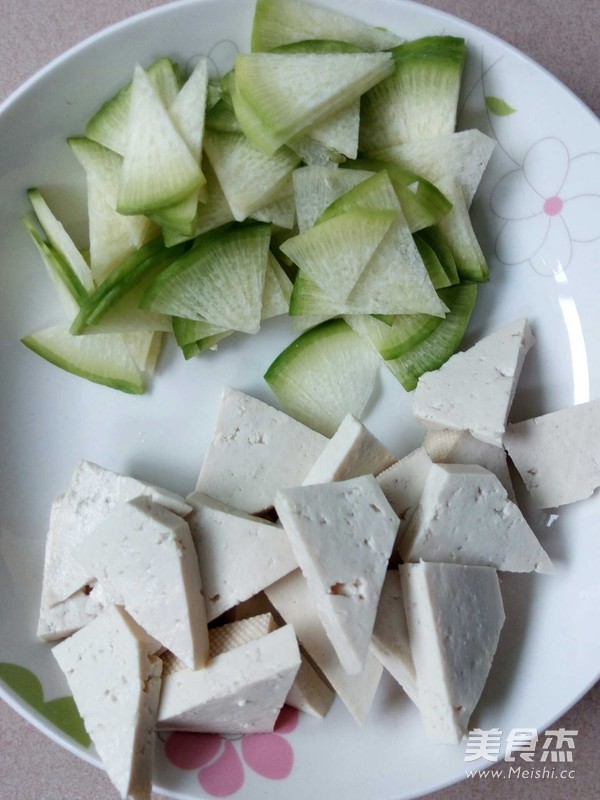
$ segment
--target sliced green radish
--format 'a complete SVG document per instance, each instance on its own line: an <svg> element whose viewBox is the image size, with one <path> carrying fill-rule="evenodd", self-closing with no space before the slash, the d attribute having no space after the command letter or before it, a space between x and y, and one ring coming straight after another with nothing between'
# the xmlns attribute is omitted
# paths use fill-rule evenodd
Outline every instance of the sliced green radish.
<svg viewBox="0 0 600 800"><path fill-rule="evenodd" d="M371 26L347 15L300 0L258 0L254 15L251 44L253 51L271 50L282 45L305 40L323 39L328 40L338 40L352 44L365 51L386 50L400 43L400 39L389 31Z"/></svg>
<svg viewBox="0 0 600 800"><path fill-rule="evenodd" d="M170 116L144 70L138 64L135 69L132 85L126 144L120 179L117 208L121 214L148 214L165 207L171 206L186 198L202 185L204 177L197 162L172 121Z"/></svg>
<svg viewBox="0 0 600 800"><path fill-rule="evenodd" d="M43 239L30 220L23 218L23 224L30 235L40 254L53 284L57 292L58 297L69 320L75 319L81 305L87 298L88 294L80 281L62 255Z"/></svg>
<svg viewBox="0 0 600 800"><path fill-rule="evenodd" d="M280 249L335 302L344 303L390 227L398 214L393 211L356 210L341 214L319 224L299 235L292 237L282 244Z"/></svg>
<svg viewBox="0 0 600 800"><path fill-rule="evenodd" d="M200 235L228 224L234 221L233 213L210 162L205 157L202 168L207 180L206 186L208 197L206 202L200 203L197 210L195 235Z"/></svg>
<svg viewBox="0 0 600 800"><path fill-rule="evenodd" d="M90 267L95 285L100 284L117 264L159 233L158 227L148 217L141 215L124 216L116 211L119 180L122 164L122 157L105 147L85 137L73 137L68 140L70 148L85 170L87 187L87 204L90 258Z"/></svg>
<svg viewBox="0 0 600 800"><path fill-rule="evenodd" d="M282 195L280 198L252 212L250 216L253 220L264 222L268 222L277 227L293 230L296 220L296 210L293 192L293 187L292 174L290 174L286 180L286 186L281 187Z"/></svg>
<svg viewBox="0 0 600 800"><path fill-rule="evenodd" d="M395 359L408 350L414 347L429 336L442 322L442 318L424 314L404 314L392 316L390 325L385 323L371 315L354 315L344 317L346 321L355 332L368 340L384 359Z"/></svg>
<svg viewBox="0 0 600 800"><path fill-rule="evenodd" d="M208 86L208 64L206 59L201 59L198 63L169 108L169 114L183 140L199 166L201 165L202 147ZM161 209L154 213L154 219L162 225L188 235L193 235L200 190L199 186L186 198L173 206ZM202 185L206 184L206 179L202 172Z"/></svg>
<svg viewBox="0 0 600 800"><path fill-rule="evenodd" d="M438 227L435 225L419 230L419 237L426 242L433 249L445 272L449 281L449 285L454 285L459 283L459 279L455 260L452 253Z"/></svg>
<svg viewBox="0 0 600 800"><path fill-rule="evenodd" d="M73 275L88 293L93 291L94 285L90 268L83 256L61 223L52 212L39 189L32 187L27 193L33 209L46 236L53 247L62 257L69 266Z"/></svg>
<svg viewBox="0 0 600 800"><path fill-rule="evenodd" d="M142 297L158 271L172 261L175 255L165 253L153 256L151 261L144 264L142 275L134 279L128 275L121 285L114 288L93 308L86 307L87 322L80 332L86 335L95 335L99 333L120 333L124 335L146 334L171 331L171 318L167 315L148 309L138 307ZM93 301L87 300L90 305Z"/></svg>
<svg viewBox="0 0 600 800"><path fill-rule="evenodd" d="M142 331L123 334L122 338L140 371L149 375L154 375L159 356L161 352L164 337L162 332L158 331L154 332L147 332Z"/></svg>
<svg viewBox="0 0 600 800"><path fill-rule="evenodd" d="M293 183L298 227L300 234L312 227L323 212L333 201L372 175L372 171L360 170L340 170L335 167L310 165L296 169L293 173Z"/></svg>
<svg viewBox="0 0 600 800"><path fill-rule="evenodd" d="M437 223L437 227L450 249L460 279L469 281L484 282L489 279L489 267L474 230L468 208L461 188L456 179L448 178L446 183L439 182L444 188L445 194L452 199L453 207L451 211Z"/></svg>
<svg viewBox="0 0 600 800"><path fill-rule="evenodd" d="M208 350L217 350L218 343L233 334L234 330L225 330L223 332L202 338L188 344L182 345L180 348L185 359L188 360Z"/></svg>
<svg viewBox="0 0 600 800"><path fill-rule="evenodd" d="M182 317L173 316L171 319L172 323L172 328L177 344L181 347L191 344L199 340L231 330L221 326L210 323L204 320L194 320Z"/></svg>
<svg viewBox="0 0 600 800"><path fill-rule="evenodd" d="M267 266L262 304L262 319L267 319L288 313L291 296L292 295L293 285L286 273L271 252L268 252Z"/></svg>
<svg viewBox="0 0 600 800"><path fill-rule="evenodd" d="M87 337L73 336L69 331L68 326L56 326L30 334L21 340L27 347L49 362L68 372L96 383L102 384L128 393L139 394L144 393L144 379L122 337L117 334L103 334Z"/></svg>
<svg viewBox="0 0 600 800"><path fill-rule="evenodd" d="M452 285L452 284L435 251L423 237L418 232L412 235L416 245L433 285L436 290Z"/></svg>
<svg viewBox="0 0 600 800"><path fill-rule="evenodd" d="M265 373L265 379L279 400L283 410L303 423L327 436L332 436L348 413L361 417L373 392L379 367L380 359L372 347L352 330L343 320L332 320L302 334L277 357Z"/></svg>
<svg viewBox="0 0 600 800"><path fill-rule="evenodd" d="M440 295L450 310L446 317L427 338L398 357L384 361L385 365L399 381L406 391L411 391L416 387L419 377L426 372L438 369L459 347L463 337L475 303L477 294L477 284L463 284L440 290Z"/></svg>
<svg viewBox="0 0 600 800"><path fill-rule="evenodd" d="M395 163L405 168L417 172L437 185L439 181L452 176L460 183L467 206L471 205L474 195L496 146L496 141L478 130L474 129L440 136L426 140L409 142L377 150L371 157Z"/></svg>
<svg viewBox="0 0 600 800"><path fill-rule="evenodd" d="M333 201L323 212L316 222L317 226L335 217L348 212L360 210L385 211L399 212L400 208L399 202L386 170L382 171L371 176Z"/></svg>
<svg viewBox="0 0 600 800"><path fill-rule="evenodd" d="M429 138L455 132L457 109L465 52L465 43L463 39L449 36L430 36L403 43L392 50L395 68L393 74L373 87L362 99L360 144L361 150L367 153L394 144Z"/></svg>
<svg viewBox="0 0 600 800"><path fill-rule="evenodd" d="M176 249L167 250L160 237L146 244L123 261L118 267L114 268L104 282L99 285L82 306L78 315L72 323L71 330L72 334L81 334L87 326L96 324L129 292L150 273L163 267L177 256L180 251Z"/></svg>
<svg viewBox="0 0 600 800"><path fill-rule="evenodd" d="M333 115L345 108L393 70L392 56L387 53L329 54L305 54L241 53L236 58L236 88L233 95L234 107L243 130L253 142L267 153L274 153L280 146L293 139L324 119Z"/></svg>
<svg viewBox="0 0 600 800"><path fill-rule="evenodd" d="M258 223L209 232L197 239L193 247L181 256L157 277L142 299L141 306L177 316L208 321L220 326L253 334L259 330L262 311L262 299L269 248L270 230L268 225Z"/></svg>
<svg viewBox="0 0 600 800"><path fill-rule="evenodd" d="M119 154L124 156L127 136L126 130L128 122L131 94L131 82L129 82L99 109L86 125L85 136L99 143ZM184 81L179 66L168 58L161 58L150 65L147 69L148 76L165 106L169 108Z"/></svg>
<svg viewBox="0 0 600 800"><path fill-rule="evenodd" d="M395 190L410 230L414 232L433 225L452 208L452 204L446 196L430 181L413 171L391 162L373 159L360 159L346 162L343 166L352 170L378 172L385 169Z"/></svg>
<svg viewBox="0 0 600 800"><path fill-rule="evenodd" d="M289 177L299 162L299 157L288 148L282 148L273 155L269 156L253 145L243 134L206 131L204 139L205 152L211 164L236 221L242 221L259 209L284 197L289 191Z"/></svg>

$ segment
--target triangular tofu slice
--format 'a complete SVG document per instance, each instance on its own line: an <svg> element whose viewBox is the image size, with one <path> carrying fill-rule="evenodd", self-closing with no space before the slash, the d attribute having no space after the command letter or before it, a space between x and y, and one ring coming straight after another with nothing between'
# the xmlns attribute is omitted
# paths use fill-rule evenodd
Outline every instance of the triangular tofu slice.
<svg viewBox="0 0 600 800"><path fill-rule="evenodd" d="M416 449L379 474L377 480L391 506L400 519L404 522L409 521L419 502L427 476L432 465L431 459L424 448L420 447Z"/></svg>
<svg viewBox="0 0 600 800"><path fill-rule="evenodd" d="M477 465L434 464L429 471L419 505L399 543L399 551L403 561L427 561L490 566L502 571L551 573L554 569L551 562L516 504L511 501L497 476Z"/></svg>
<svg viewBox="0 0 600 800"><path fill-rule="evenodd" d="M400 522L374 477L368 475L345 481L293 488L277 492L275 507L289 538L318 610L321 620L345 670L353 675L363 671L375 619L381 588Z"/></svg>
<svg viewBox="0 0 600 800"><path fill-rule="evenodd" d="M134 71L128 120L126 144L120 180L117 204L117 212L124 214L146 214L180 202L202 185L204 178L198 163L178 131L147 75L138 64Z"/></svg>
<svg viewBox="0 0 600 800"><path fill-rule="evenodd" d="M368 717L383 671L382 665L372 653L368 653L364 668L358 675L349 675L342 666L338 657L320 620L318 612L302 572L298 569L267 588L265 592L269 600L284 619L293 626L300 643L317 666L322 672L358 724L362 725Z"/></svg>
<svg viewBox="0 0 600 800"><path fill-rule="evenodd" d="M209 650L207 624L198 559L188 524L183 518L145 498L138 498L117 506L73 552L74 556L91 572L108 594L121 604L144 630L176 655L191 668L198 668L206 662Z"/></svg>
<svg viewBox="0 0 600 800"><path fill-rule="evenodd" d="M376 475L391 466L397 459L353 414L347 414L335 434L329 441L304 480L304 485L346 480L367 474Z"/></svg>
<svg viewBox="0 0 600 800"><path fill-rule="evenodd" d="M293 627L287 625L268 634L215 656L200 670L179 670L167 675L163 681L157 728L164 730L178 729L227 735L271 732L300 666L300 655Z"/></svg>
<svg viewBox="0 0 600 800"><path fill-rule="evenodd" d="M426 732L434 743L457 745L466 733L471 715L479 700L489 673L505 617L497 572L489 567L422 563L401 565L400 571L411 649L417 678L418 704Z"/></svg>
<svg viewBox="0 0 600 800"><path fill-rule="evenodd" d="M117 504L142 496L147 496L178 514L186 515L192 508L177 494L131 477L117 473L83 459L75 470L53 522L52 546L46 549L44 569L44 581L47 588L47 603L52 605L67 598L87 585L94 577L72 556L72 550L92 533L94 529L111 511Z"/></svg>
<svg viewBox="0 0 600 800"><path fill-rule="evenodd" d="M109 606L100 616L67 639L53 648L52 652L65 675L70 689L85 726L112 782L122 798L136 798L150 800L154 754L154 734L161 684L162 661L156 654L161 645L146 634L125 611L117 606Z"/></svg>
<svg viewBox="0 0 600 800"><path fill-rule="evenodd" d="M425 373L419 380L413 396L413 408L416 418L428 427L467 430L476 438L501 447L508 415L525 357L535 340L526 319L520 319L509 324L480 340L468 350L454 354L439 370Z"/></svg>
<svg viewBox="0 0 600 800"><path fill-rule="evenodd" d="M193 509L188 519L199 561L208 621L212 620L239 603L249 598L296 568L297 562L285 532L281 527L260 518L240 512L196 491L187 497Z"/></svg>
<svg viewBox="0 0 600 800"><path fill-rule="evenodd" d="M600 400L594 400L510 425L505 436L505 446L536 506L540 508L554 508L590 497L600 484Z"/></svg>
<svg viewBox="0 0 600 800"><path fill-rule="evenodd" d="M257 513L272 507L277 489L301 484L327 442L327 438L298 422L288 415L253 397L226 386L223 391L212 439L201 468L195 489L239 510L251 513Z"/></svg>

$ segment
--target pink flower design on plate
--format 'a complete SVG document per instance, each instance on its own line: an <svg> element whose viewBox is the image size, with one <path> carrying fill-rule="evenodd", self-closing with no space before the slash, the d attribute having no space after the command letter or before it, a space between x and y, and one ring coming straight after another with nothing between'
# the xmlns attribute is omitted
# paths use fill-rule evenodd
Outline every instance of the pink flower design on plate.
<svg viewBox="0 0 600 800"><path fill-rule="evenodd" d="M288 706L284 706L279 716L273 733L253 734L238 738L222 737L216 734L184 732L175 732L169 735L165 743L165 754L172 764L184 770L198 770L197 777L199 784L206 793L214 797L229 797L240 789L244 782L244 763L259 775L272 780L286 779L292 771L294 760L293 748L283 735L292 732L298 724L299 712ZM238 749L236 741L240 743Z"/></svg>
<svg viewBox="0 0 600 800"><path fill-rule="evenodd" d="M565 144L557 138L547 137L537 142L527 151L521 167L506 174L497 184L490 198L492 211L505 222L496 239L496 253L501 262L511 265L527 262L540 274L553 275L564 271L571 261L574 242L585 242L600 238L600 153L591 152L571 157Z"/></svg>

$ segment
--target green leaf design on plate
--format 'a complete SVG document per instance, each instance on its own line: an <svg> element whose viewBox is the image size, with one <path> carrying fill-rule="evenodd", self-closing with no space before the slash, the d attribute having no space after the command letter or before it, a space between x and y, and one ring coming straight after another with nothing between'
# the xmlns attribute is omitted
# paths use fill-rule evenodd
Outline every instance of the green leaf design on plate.
<svg viewBox="0 0 600 800"><path fill-rule="evenodd" d="M72 696L63 696L47 702L44 699L42 686L35 674L28 669L20 665L6 662L0 662L0 678L18 695L53 724L84 747L89 747L91 741L86 731Z"/></svg>
<svg viewBox="0 0 600 800"><path fill-rule="evenodd" d="M498 116L507 116L516 112L516 109L507 104L503 99L492 96L485 96L485 100L486 106L491 113Z"/></svg>

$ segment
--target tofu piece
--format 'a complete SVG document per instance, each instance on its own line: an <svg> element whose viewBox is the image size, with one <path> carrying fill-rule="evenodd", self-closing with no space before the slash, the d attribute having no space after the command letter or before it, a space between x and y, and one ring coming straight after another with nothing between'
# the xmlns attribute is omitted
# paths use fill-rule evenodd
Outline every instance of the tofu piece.
<svg viewBox="0 0 600 800"><path fill-rule="evenodd" d="M123 606L139 625L192 669L202 666L208 660L209 648L207 621L198 559L188 523L182 518L144 496L116 506L87 539L73 550L73 555L97 580L114 600Z"/></svg>
<svg viewBox="0 0 600 800"><path fill-rule="evenodd" d="M506 490L510 500L515 500L514 490L508 466L505 448L486 443L474 438L468 431L437 430L429 429L425 434L424 446L433 462L440 463L477 464L494 473L499 479Z"/></svg>
<svg viewBox="0 0 600 800"><path fill-rule="evenodd" d="M224 505L220 502L198 492L194 492L188 498L193 510L187 519L198 555L208 621L213 620L242 601L247 599L296 568L297 562L288 538L282 527Z"/></svg>
<svg viewBox="0 0 600 800"><path fill-rule="evenodd" d="M420 503L399 543L399 554L405 562L425 561L490 566L502 571L550 573L554 571L551 560L545 552L516 504L511 501L497 476L477 465L433 464L429 473Z"/></svg>
<svg viewBox="0 0 600 800"><path fill-rule="evenodd" d="M424 448L420 447L413 451L377 476L377 480L383 492L394 511L402 522L408 522L419 502L427 476L432 464L431 459Z"/></svg>
<svg viewBox="0 0 600 800"><path fill-rule="evenodd" d="M293 625L299 642L324 675L358 724L362 725L368 717L383 671L382 665L372 654L368 653L363 671L356 675L349 675L343 668L338 657L320 620L316 606L308 589L306 580L299 569L265 589L265 594L281 615L287 622Z"/></svg>
<svg viewBox="0 0 600 800"><path fill-rule="evenodd" d="M121 607L111 605L90 623L53 648L52 652L65 676L86 729L95 746L110 779L123 799L150 800L154 757L154 732L160 692L162 663L157 651L161 646L145 633Z"/></svg>
<svg viewBox="0 0 600 800"><path fill-rule="evenodd" d="M416 684L416 675L410 646L410 642L403 599L400 575L397 569L387 571L383 585L370 647L371 651L403 689L412 701L418 706L418 692Z"/></svg>
<svg viewBox="0 0 600 800"><path fill-rule="evenodd" d="M334 435L328 442L303 481L304 485L341 481L367 474L377 475L398 460L353 414L348 414L342 422Z"/></svg>
<svg viewBox="0 0 600 800"><path fill-rule="evenodd" d="M482 339L469 349L455 354L438 370L425 373L420 379L413 395L413 410L416 418L428 427L467 430L477 439L498 446L502 446L508 415L525 357L535 340L526 319L519 319Z"/></svg>
<svg viewBox="0 0 600 800"><path fill-rule="evenodd" d="M167 675L163 681L157 727L161 730L186 730L227 735L271 732L300 666L300 654L293 627L287 625L266 635L220 654L211 659L206 666L198 670L179 670Z"/></svg>
<svg viewBox="0 0 600 800"><path fill-rule="evenodd" d="M141 496L147 496L174 512L183 516L190 512L190 508L182 497L172 492L134 478L116 473L88 461L81 461L75 470L56 516L52 547L46 550L44 573L46 600L50 606L64 600L87 585L93 578L72 555L72 550L89 536L97 525L104 519L117 504Z"/></svg>
<svg viewBox="0 0 600 800"><path fill-rule="evenodd" d="M323 435L312 430L286 414L255 398L226 386L223 391L215 429L197 481L196 490L238 510L255 514L272 507L277 489L301 484L328 441Z"/></svg>
<svg viewBox="0 0 600 800"><path fill-rule="evenodd" d="M306 579L322 622L344 668L350 674L358 674L363 670L367 656L382 585L400 522L372 474L345 481L286 489L276 493L275 507L291 542L298 563Z"/></svg>
<svg viewBox="0 0 600 800"><path fill-rule="evenodd" d="M422 562L399 566L411 648L416 673L418 692L418 705L426 732L434 743L457 745L468 730L469 720L479 700L489 673L505 617L497 572L489 567Z"/></svg>
<svg viewBox="0 0 600 800"><path fill-rule="evenodd" d="M600 400L593 400L510 425L505 436L505 446L528 490L534 504L540 508L555 508L590 497L600 484Z"/></svg>

